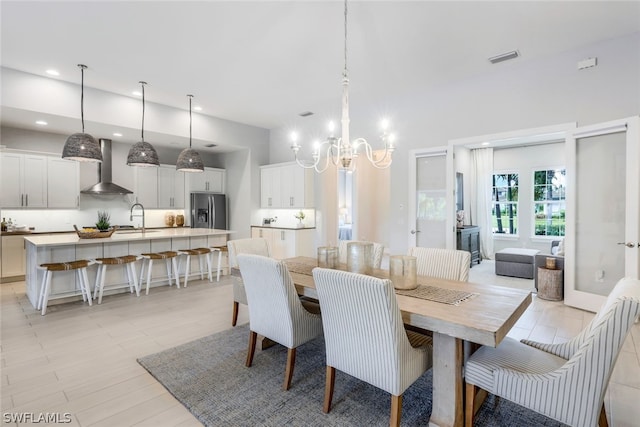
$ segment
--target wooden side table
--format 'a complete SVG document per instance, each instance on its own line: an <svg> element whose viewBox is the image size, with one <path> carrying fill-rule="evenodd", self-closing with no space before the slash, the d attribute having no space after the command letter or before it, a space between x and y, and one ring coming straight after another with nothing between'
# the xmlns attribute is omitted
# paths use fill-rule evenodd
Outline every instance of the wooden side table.
<svg viewBox="0 0 640 427"><path fill-rule="evenodd" d="M537 296L542 299L554 301L559 301L563 299L563 269L547 269L542 267L538 267L538 292Z"/></svg>

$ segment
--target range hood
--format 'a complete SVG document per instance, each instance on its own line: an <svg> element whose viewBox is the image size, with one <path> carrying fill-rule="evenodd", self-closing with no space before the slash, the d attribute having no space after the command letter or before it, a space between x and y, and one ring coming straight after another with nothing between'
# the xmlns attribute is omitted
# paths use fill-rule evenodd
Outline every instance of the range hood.
<svg viewBox="0 0 640 427"><path fill-rule="evenodd" d="M98 164L98 183L81 191L82 194L105 195L111 195L116 194L121 195L128 194L132 194L133 192L112 182L112 150L111 145L112 141L109 139L99 139L103 159L101 163Z"/></svg>

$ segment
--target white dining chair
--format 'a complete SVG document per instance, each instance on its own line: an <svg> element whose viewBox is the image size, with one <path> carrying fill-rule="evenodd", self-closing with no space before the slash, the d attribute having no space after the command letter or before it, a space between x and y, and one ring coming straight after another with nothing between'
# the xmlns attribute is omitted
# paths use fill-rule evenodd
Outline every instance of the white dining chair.
<svg viewBox="0 0 640 427"><path fill-rule="evenodd" d="M471 258L470 253L466 251L436 248L412 247L408 250L408 255L416 257L417 273L420 276L428 276L437 278L467 282L469 278L469 274Z"/></svg>
<svg viewBox="0 0 640 427"><path fill-rule="evenodd" d="M405 330L393 286L389 280L353 273L330 269L314 268L313 275L322 313L326 350L326 379L323 409L326 414L330 411L334 388L336 369L382 389L392 395L391 403L390 426L400 425L403 392L432 366L432 338Z"/></svg>
<svg viewBox="0 0 640 427"><path fill-rule="evenodd" d="M506 337L498 347L482 347L470 357L465 366L466 395L465 426L472 427L474 413L480 406L475 400L480 389L511 401L556 420L571 426L608 426L603 400L617 357L631 327L640 314L640 279L621 279L608 297L604 305L587 327L578 335L566 343L548 344L525 340L519 341Z"/></svg>
<svg viewBox="0 0 640 427"><path fill-rule="evenodd" d="M227 241L228 257L229 268L238 268L238 264L236 258L238 254L250 254L270 257L270 248L267 240L263 238L246 238ZM233 304L232 325L236 327L239 309L239 304L247 305L247 298L245 288L243 282L236 279L233 283Z"/></svg>
<svg viewBox="0 0 640 427"><path fill-rule="evenodd" d="M285 262L258 255L238 254L237 260L245 287L248 302L250 322L250 335L246 363L249 368L252 364L258 334L287 347L288 351L283 389L288 391L293 375L297 347L321 335L322 331L322 323L317 304L315 306L315 313L308 311L306 307L314 306L307 302L303 303L299 298Z"/></svg>
<svg viewBox="0 0 640 427"><path fill-rule="evenodd" d="M348 243L356 242L363 243L373 243L373 251L372 255L373 259L373 268L379 269L381 265L382 260L384 251L384 245L380 243L351 240L339 240L338 252L339 262L345 264L347 263L347 255Z"/></svg>

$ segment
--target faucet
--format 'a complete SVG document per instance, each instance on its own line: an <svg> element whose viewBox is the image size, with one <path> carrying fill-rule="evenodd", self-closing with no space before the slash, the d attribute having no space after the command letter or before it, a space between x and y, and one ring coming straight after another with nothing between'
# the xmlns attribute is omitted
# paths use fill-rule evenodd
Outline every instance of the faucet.
<svg viewBox="0 0 640 427"><path fill-rule="evenodd" d="M145 214L143 205L140 203L136 203L132 205L130 212L130 221L133 221L133 211L136 206L140 207L142 212L141 215L135 215L137 216L141 216L142 218L142 233L146 232L145 231Z"/></svg>

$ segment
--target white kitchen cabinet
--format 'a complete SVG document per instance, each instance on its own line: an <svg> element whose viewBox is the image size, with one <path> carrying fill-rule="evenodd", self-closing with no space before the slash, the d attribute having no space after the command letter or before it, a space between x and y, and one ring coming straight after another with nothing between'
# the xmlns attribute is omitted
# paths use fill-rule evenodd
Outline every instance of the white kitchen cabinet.
<svg viewBox="0 0 640 427"><path fill-rule="evenodd" d="M77 161L67 160L56 157L47 157L47 204L49 208L77 208L79 205L79 164Z"/></svg>
<svg viewBox="0 0 640 427"><path fill-rule="evenodd" d="M47 207L47 156L8 152L4 152L0 154L1 163L0 168L1 173L0 180L3 184L0 194L0 205L4 208L36 208Z"/></svg>
<svg viewBox="0 0 640 427"><path fill-rule="evenodd" d="M205 167L204 172L198 173L190 173L188 178L189 182L189 192L198 191L204 191L216 193L225 193L225 186L226 172L224 169L210 168Z"/></svg>
<svg viewBox="0 0 640 427"><path fill-rule="evenodd" d="M314 204L314 181L313 170L305 169L294 163L284 163L286 164L269 165L261 168L261 208L311 208Z"/></svg>
<svg viewBox="0 0 640 427"><path fill-rule="evenodd" d="M21 276L25 276L25 254L24 239L22 235L10 236L5 235L1 237L2 251L1 264L2 262L2 278Z"/></svg>
<svg viewBox="0 0 640 427"><path fill-rule="evenodd" d="M314 229L287 229L264 227L252 227L252 238L263 238L267 240L271 251L271 257L278 259L283 259L298 256L304 256L315 257L314 233Z"/></svg>
<svg viewBox="0 0 640 427"><path fill-rule="evenodd" d="M185 205L185 173L177 171L174 165L162 165L157 169L158 179L158 208L168 208L183 209Z"/></svg>
<svg viewBox="0 0 640 427"><path fill-rule="evenodd" d="M136 177L135 194L137 202L142 204L146 208L158 208L158 168L154 167L136 167Z"/></svg>

